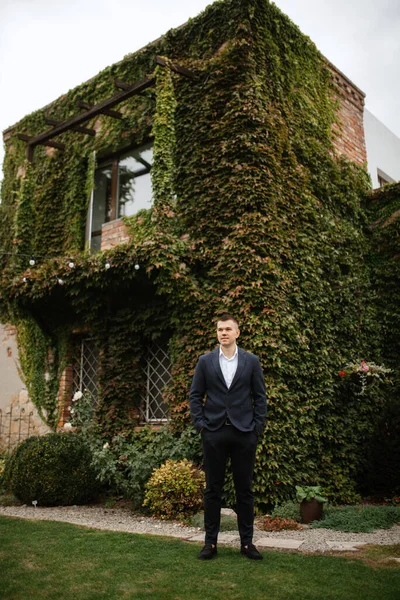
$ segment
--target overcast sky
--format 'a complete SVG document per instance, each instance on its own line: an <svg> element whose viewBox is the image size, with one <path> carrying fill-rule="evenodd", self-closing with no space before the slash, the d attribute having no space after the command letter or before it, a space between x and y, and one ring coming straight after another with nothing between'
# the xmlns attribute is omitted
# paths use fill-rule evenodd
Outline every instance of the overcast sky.
<svg viewBox="0 0 400 600"><path fill-rule="evenodd" d="M90 78L106 67L154 40L171 28L181 25L189 18L198 15L210 2L206 0L65 0L0 0L0 132L14 124L24 116L46 105L64 93ZM277 0L276 5L312 39L324 55L366 93L366 108L400 138L400 0ZM0 163L4 157L1 148Z"/></svg>

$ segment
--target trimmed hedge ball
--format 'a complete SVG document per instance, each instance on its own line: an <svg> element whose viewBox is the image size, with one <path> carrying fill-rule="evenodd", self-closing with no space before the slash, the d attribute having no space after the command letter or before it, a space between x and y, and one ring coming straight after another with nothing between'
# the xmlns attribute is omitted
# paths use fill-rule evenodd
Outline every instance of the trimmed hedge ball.
<svg viewBox="0 0 400 600"><path fill-rule="evenodd" d="M21 501L29 505L36 501L38 506L56 506L80 504L86 503L94 499L100 491L100 485L96 477L96 472L91 466L91 452L80 436L74 433L52 433L45 436L33 437L27 439L20 444L7 462L5 472L5 478L11 492Z"/></svg>

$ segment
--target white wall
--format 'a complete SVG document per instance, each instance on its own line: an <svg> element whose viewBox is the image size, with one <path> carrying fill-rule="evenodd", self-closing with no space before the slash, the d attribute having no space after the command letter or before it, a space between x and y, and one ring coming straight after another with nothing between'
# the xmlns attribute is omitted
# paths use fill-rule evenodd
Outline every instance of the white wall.
<svg viewBox="0 0 400 600"><path fill-rule="evenodd" d="M368 168L372 181L373 189L379 187L378 176L378 168L383 177L387 176L389 182L400 180L400 139L373 115L366 109L364 111L364 122L365 138L367 154Z"/></svg>

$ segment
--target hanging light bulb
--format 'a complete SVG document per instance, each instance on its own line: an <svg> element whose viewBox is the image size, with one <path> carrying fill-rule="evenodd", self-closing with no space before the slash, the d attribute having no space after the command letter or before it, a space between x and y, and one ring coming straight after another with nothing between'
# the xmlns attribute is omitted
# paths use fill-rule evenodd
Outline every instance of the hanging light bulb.
<svg viewBox="0 0 400 600"><path fill-rule="evenodd" d="M105 264L105 268L106 270L110 269L111 265L110 262L106 262Z"/></svg>
<svg viewBox="0 0 400 600"><path fill-rule="evenodd" d="M63 279L59 278L57 278L57 283L60 285L64 285L64 283Z"/></svg>
<svg viewBox="0 0 400 600"><path fill-rule="evenodd" d="M36 265L35 264L35 260L34 257L31 257L29 261L29 265L32 266Z"/></svg>
<svg viewBox="0 0 400 600"><path fill-rule="evenodd" d="M22 280L25 284L26 283L28 282L28 278L27 277L23 277Z"/></svg>
<svg viewBox="0 0 400 600"><path fill-rule="evenodd" d="M137 262L134 266L135 271L136 270L139 270L140 268L140 266Z"/></svg>
<svg viewBox="0 0 400 600"><path fill-rule="evenodd" d="M68 264L69 268L73 269L75 266L74 262L72 261L71 260Z"/></svg>

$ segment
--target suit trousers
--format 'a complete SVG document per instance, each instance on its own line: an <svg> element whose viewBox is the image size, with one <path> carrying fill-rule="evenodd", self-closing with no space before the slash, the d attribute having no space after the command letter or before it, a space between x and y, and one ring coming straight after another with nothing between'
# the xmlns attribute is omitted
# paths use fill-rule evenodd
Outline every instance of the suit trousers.
<svg viewBox="0 0 400 600"><path fill-rule="evenodd" d="M256 449L258 437L255 431L243 432L231 425L224 424L221 428L215 431L204 429L202 433L203 452L206 478L206 487L204 497L204 509L205 543L216 544L220 525L220 516L222 501L222 494L228 457L230 456L236 496L236 508L239 532L242 545L247 545L252 543L254 524L254 496L252 488L252 483Z"/></svg>

